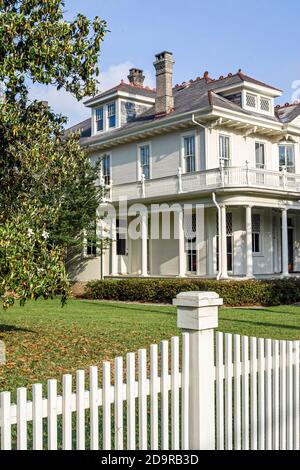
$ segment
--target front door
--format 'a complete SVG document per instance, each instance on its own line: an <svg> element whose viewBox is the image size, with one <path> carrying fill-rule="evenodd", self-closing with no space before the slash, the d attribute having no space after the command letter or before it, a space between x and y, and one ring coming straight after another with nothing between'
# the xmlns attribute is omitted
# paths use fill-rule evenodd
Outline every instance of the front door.
<svg viewBox="0 0 300 470"><path fill-rule="evenodd" d="M288 228L288 258L289 268L289 272L293 272L294 268L294 232L293 228Z"/></svg>

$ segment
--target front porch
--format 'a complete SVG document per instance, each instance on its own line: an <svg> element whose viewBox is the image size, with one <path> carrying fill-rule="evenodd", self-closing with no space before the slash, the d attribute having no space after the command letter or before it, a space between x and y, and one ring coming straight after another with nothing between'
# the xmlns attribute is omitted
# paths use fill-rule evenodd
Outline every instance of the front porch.
<svg viewBox="0 0 300 470"><path fill-rule="evenodd" d="M197 246L187 233L192 228L187 226L195 223L192 218L188 223L183 210L176 216L171 214L171 238L166 240L161 236L157 239L151 239L152 219L145 214L141 216L140 229L140 238L135 240L129 239L120 245L117 234L111 246L109 268L106 277L122 278L126 277L179 278L243 279L249 278L267 279L292 276L300 277L300 220L297 203L283 205L273 201L268 204L256 201L239 202L233 197L228 200L224 198L214 205L210 203L204 204L203 231L203 241Z"/></svg>

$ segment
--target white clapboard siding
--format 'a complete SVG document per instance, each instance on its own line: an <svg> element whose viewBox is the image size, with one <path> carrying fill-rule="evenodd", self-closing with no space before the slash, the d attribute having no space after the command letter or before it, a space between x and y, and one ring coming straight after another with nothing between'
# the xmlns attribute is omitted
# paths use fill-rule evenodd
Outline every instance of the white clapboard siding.
<svg viewBox="0 0 300 470"><path fill-rule="evenodd" d="M193 411L193 405L190 401L191 373L189 351L190 333L183 333L181 345L179 337L172 338L171 342L163 341L159 345L150 345L150 352L142 348L137 355L130 353L126 354L126 364L122 357L116 358L112 366L109 362L104 362L102 370L102 385L99 387L99 369L94 366L89 368L89 385L83 370L77 371L73 390L73 378L70 374L62 376L62 395L57 394L58 385L56 380L48 380L47 393L44 398L42 384L33 384L32 389L32 400L28 400L28 393L24 387L16 390L16 403L11 403L11 394L5 391L0 393L0 407L1 449L62 449L66 450L79 449L154 450L189 450L189 416ZM300 342L254 338L216 332L215 379L216 427L216 449L235 450L261 449L274 450L280 449L299 450L300 418ZM89 422L85 417L89 413Z"/></svg>

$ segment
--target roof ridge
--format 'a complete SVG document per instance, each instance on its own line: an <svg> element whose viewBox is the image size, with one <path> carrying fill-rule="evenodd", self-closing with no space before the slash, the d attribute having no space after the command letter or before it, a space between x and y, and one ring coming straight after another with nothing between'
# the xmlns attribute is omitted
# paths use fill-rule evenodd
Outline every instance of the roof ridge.
<svg viewBox="0 0 300 470"><path fill-rule="evenodd" d="M276 110L283 109L289 107L296 106L300 105L300 101L297 100L292 103L288 103L288 102L282 105L276 105L275 108Z"/></svg>

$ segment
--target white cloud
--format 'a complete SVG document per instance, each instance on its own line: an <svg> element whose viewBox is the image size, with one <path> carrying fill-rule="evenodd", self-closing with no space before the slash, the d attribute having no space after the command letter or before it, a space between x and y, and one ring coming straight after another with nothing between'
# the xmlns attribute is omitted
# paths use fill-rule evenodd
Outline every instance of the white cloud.
<svg viewBox="0 0 300 470"><path fill-rule="evenodd" d="M90 113L90 110L84 106L83 101L79 102L69 93L63 90L57 91L54 87L35 84L31 86L30 93L30 99L37 99L43 101L47 101L54 111L68 117L68 126L73 125L89 117ZM131 62L126 62L119 64L110 66L109 68L101 73L99 79L100 83L99 88L100 91L104 91L115 86L120 83L121 80L127 81L128 70L134 66ZM149 71L145 71L145 85L153 87L154 85L153 77Z"/></svg>

